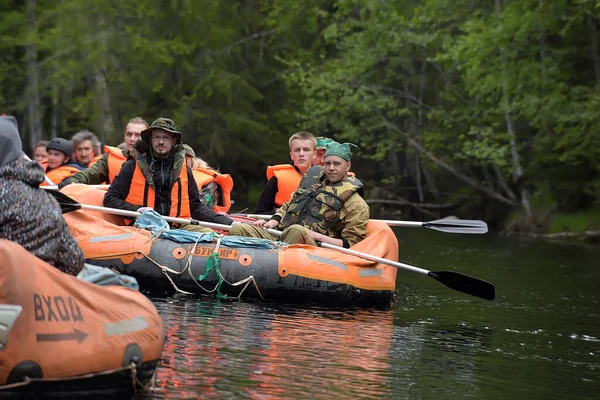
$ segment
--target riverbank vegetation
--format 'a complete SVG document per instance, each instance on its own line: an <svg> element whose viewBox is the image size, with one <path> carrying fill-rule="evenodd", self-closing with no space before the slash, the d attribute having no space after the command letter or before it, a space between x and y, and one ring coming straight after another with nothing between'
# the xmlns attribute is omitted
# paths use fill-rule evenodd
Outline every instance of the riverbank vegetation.
<svg viewBox="0 0 600 400"><path fill-rule="evenodd" d="M0 112L17 115L28 148L42 138L69 136L86 127L110 144L119 144L124 123L136 114L151 120L159 116L171 116L184 133L184 139L210 162L235 178L235 194L241 198L265 181L265 165L287 162L287 137L299 129L360 145L353 168L367 184L369 202L379 215L395 215L400 208L405 216L425 219L453 215L463 218L480 218L501 229L549 232L557 230L598 229L600 203L600 9L596 0L569 0L309 0L217 1L207 0L140 1L95 0L0 0Z"/></svg>

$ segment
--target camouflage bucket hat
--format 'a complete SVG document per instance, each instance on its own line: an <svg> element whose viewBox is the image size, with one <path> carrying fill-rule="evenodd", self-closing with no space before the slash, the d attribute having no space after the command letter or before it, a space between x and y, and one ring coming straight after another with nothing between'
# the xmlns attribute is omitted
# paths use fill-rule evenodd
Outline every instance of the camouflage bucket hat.
<svg viewBox="0 0 600 400"><path fill-rule="evenodd" d="M174 134L176 138L176 144L182 144L182 133L177 130L174 122L172 119L160 117L153 121L150 127L141 132L141 138L150 144L150 135L154 129L160 129Z"/></svg>

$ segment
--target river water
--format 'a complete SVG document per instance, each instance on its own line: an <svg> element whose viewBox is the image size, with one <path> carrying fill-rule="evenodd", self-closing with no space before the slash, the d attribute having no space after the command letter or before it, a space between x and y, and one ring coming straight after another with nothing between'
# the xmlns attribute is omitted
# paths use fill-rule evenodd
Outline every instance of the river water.
<svg viewBox="0 0 600 400"><path fill-rule="evenodd" d="M282 398L508 399L599 399L600 392L600 248L582 244L570 244L490 235L454 235L418 229L402 228L395 231L399 238L401 261L430 270L451 270L491 281L497 288L497 300L488 301L457 292L428 277L402 271L398 272L396 305L388 310L303 307L254 302L236 302L178 296L152 298L163 318L167 337L156 386L148 397L157 399L204 398L242 398L261 399Z"/></svg>

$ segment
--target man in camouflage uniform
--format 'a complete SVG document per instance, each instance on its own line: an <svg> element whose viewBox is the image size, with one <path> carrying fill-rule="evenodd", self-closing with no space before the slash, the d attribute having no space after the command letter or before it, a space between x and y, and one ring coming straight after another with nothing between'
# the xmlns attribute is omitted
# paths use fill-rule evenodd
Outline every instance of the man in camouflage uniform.
<svg viewBox="0 0 600 400"><path fill-rule="evenodd" d="M251 224L236 224L230 231L230 235L235 235L264 238L283 241L294 244L298 243L316 246L318 241L348 248L366 238L369 216L369 207L362 198L363 186L359 180L348 174L351 164L351 143L342 144L333 142L327 145L324 162L324 170L317 165L308 170L290 201L282 205L269 221L258 220ZM282 237L277 238L263 229L278 228L283 230Z"/></svg>
<svg viewBox="0 0 600 400"><path fill-rule="evenodd" d="M126 161L106 193L104 200L104 207L143 212L150 208L162 215L187 219L191 217L197 220L229 225L233 222L229 217L215 213L200 201L198 189L191 168L185 164L185 151L182 145L182 133L177 131L173 120L166 118L157 118L149 128L141 132L141 139L134 144L132 149L133 157ZM197 225L186 224L178 227L192 231L207 232L212 230Z"/></svg>

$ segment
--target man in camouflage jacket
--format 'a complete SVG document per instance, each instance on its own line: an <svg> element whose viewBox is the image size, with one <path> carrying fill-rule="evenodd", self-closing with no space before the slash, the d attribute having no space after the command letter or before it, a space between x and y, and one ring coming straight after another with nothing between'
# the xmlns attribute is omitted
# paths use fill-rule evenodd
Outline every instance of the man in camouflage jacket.
<svg viewBox="0 0 600 400"><path fill-rule="evenodd" d="M76 276L81 270L85 261L83 253L70 231L61 213L60 207L54 198L38 186L44 181L44 170L38 162L21 159L21 140L18 132L16 120L10 116L1 116L0 121L0 238L16 242L33 254L64 272Z"/></svg>
<svg viewBox="0 0 600 400"><path fill-rule="evenodd" d="M230 235L235 235L275 239L291 243L302 243L316 246L318 241L348 248L366 238L370 209L362 197L363 184L353 176L347 175L351 165L351 143L333 143L327 145L323 170L318 166L311 167L303 177L298 188L288 203L283 204L269 221L257 220L251 224L236 224L230 231ZM281 238L277 238L263 229L278 228L283 230Z"/></svg>

